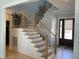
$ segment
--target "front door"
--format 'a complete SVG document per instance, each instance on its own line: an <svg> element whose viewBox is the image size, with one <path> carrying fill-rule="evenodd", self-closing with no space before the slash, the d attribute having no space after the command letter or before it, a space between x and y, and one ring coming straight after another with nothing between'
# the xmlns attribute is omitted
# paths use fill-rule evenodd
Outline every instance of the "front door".
<svg viewBox="0 0 79 59"><path fill-rule="evenodd" d="M60 27L59 31L60 29L59 33L60 31L59 39L59 43L60 45L73 46L74 36L74 18L70 18L66 19L60 19L60 25L59 23Z"/></svg>

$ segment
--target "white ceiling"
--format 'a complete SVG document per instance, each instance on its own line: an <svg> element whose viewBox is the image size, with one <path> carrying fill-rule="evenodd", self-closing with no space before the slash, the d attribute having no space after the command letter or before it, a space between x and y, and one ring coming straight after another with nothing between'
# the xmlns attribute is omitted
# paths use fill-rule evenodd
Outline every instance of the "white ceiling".
<svg viewBox="0 0 79 59"><path fill-rule="evenodd" d="M51 9L54 10L54 13L56 13L57 15L62 16L62 15L67 14L67 15L74 15L74 12L75 12L75 0L47 0L54 5L53 6L57 8L57 10L54 10L55 8ZM28 3L25 2L25 3L17 5L16 6L10 7L13 10L14 9L15 10L15 9L19 9L20 10L20 9L28 10L29 9L29 11L35 9L34 7L35 7L35 5L37 5L38 0L32 0L31 2ZM32 6L33 6L33 9ZM34 6L33 5L34 5ZM27 13L28 13L28 12ZM31 12L30 13L31 13Z"/></svg>
<svg viewBox="0 0 79 59"><path fill-rule="evenodd" d="M75 0L47 0L60 10L68 10L66 11L70 10L74 10L75 8ZM26 5L31 3L22 3L24 4L19 4L22 5ZM37 1L39 0L33 0L33 2ZM31 0L31 2L32 2L32 1Z"/></svg>
<svg viewBox="0 0 79 59"><path fill-rule="evenodd" d="M56 10L53 12L57 15L59 16L57 17L66 17L64 16L69 17L74 17L75 15L75 0L47 0L56 7L59 9L57 10Z"/></svg>
<svg viewBox="0 0 79 59"><path fill-rule="evenodd" d="M48 1L57 7L61 10L71 10L75 9L75 0L48 0Z"/></svg>

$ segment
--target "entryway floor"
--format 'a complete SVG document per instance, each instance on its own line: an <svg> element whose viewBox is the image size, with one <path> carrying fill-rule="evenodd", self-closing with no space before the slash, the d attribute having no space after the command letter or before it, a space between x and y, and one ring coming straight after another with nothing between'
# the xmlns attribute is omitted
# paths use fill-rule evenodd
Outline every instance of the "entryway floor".
<svg viewBox="0 0 79 59"><path fill-rule="evenodd" d="M55 59L73 59L73 51L72 48L66 47L66 46L61 46L61 47L58 47L58 49L57 49L57 54ZM31 57L26 55L24 55L12 50L7 49L7 56L6 56L6 59L35 59ZM54 58L53 59L54 59Z"/></svg>
<svg viewBox="0 0 79 59"><path fill-rule="evenodd" d="M73 49L71 47L63 46L59 46L57 50L57 54L56 59L73 59Z"/></svg>
<svg viewBox="0 0 79 59"><path fill-rule="evenodd" d="M6 56L7 54L6 59L35 59L29 56L25 55L24 55L12 50L9 50L7 47L7 49L6 53L7 51Z"/></svg>

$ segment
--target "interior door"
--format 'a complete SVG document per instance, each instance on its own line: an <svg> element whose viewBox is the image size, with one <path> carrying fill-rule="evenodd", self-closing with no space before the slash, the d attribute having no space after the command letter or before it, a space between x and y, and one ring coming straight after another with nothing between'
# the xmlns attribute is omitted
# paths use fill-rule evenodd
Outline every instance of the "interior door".
<svg viewBox="0 0 79 59"><path fill-rule="evenodd" d="M60 29L59 33L60 31L59 35L60 33L59 37L60 41L59 39L59 44L62 45L73 46L74 36L74 18L70 18L66 19L60 19L60 24L59 22L60 27L59 31Z"/></svg>
<svg viewBox="0 0 79 59"><path fill-rule="evenodd" d="M6 45L9 45L9 21L6 21Z"/></svg>

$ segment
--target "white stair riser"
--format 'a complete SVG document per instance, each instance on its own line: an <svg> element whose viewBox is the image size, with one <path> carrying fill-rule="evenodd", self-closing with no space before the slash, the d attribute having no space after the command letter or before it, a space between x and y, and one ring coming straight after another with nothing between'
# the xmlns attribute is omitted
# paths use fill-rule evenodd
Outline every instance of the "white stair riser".
<svg viewBox="0 0 79 59"><path fill-rule="evenodd" d="M40 35L38 34L36 35L29 35L29 39L30 38L40 37Z"/></svg>
<svg viewBox="0 0 79 59"><path fill-rule="evenodd" d="M27 28L29 29L24 29L24 31L35 31L37 30L33 29Z"/></svg>
<svg viewBox="0 0 79 59"><path fill-rule="evenodd" d="M40 35L39 34L29 35L24 34L24 35L26 39L30 39L40 37Z"/></svg>
<svg viewBox="0 0 79 59"><path fill-rule="evenodd" d="M34 31L32 32L26 32L26 34L36 34L38 33Z"/></svg>
<svg viewBox="0 0 79 59"><path fill-rule="evenodd" d="M35 35L29 35L31 36L24 34L21 33L20 36L21 34L25 36L23 38L27 39L38 38L36 37L40 38L40 35L39 34Z"/></svg>
<svg viewBox="0 0 79 59"><path fill-rule="evenodd" d="M32 42L42 41L43 40L41 36L40 38L38 38L32 39Z"/></svg>
<svg viewBox="0 0 79 59"><path fill-rule="evenodd" d="M32 42L36 43L35 42L43 41L41 36L40 38L34 39L27 39L29 42L34 43Z"/></svg>
<svg viewBox="0 0 79 59"><path fill-rule="evenodd" d="M42 42L35 43L31 43L33 44L33 46L45 45L45 42L43 40Z"/></svg>
<svg viewBox="0 0 79 59"><path fill-rule="evenodd" d="M34 43L37 45L41 45L46 43L43 41L42 42Z"/></svg>

